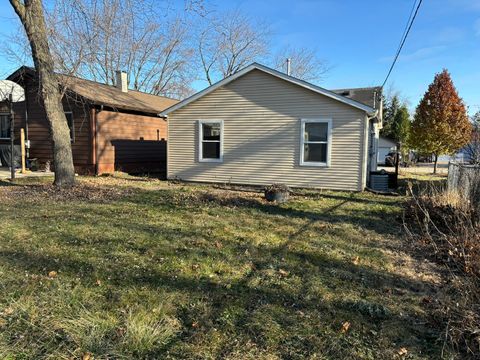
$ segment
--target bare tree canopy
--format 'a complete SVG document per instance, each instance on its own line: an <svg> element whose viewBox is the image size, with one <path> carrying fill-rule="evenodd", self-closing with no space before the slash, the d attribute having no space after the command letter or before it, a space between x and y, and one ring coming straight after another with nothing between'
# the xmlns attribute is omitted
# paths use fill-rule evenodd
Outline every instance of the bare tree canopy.
<svg viewBox="0 0 480 360"><path fill-rule="evenodd" d="M480 110L471 117L472 128L472 132L471 141L467 144L465 148L465 152L470 162L477 165L480 164Z"/></svg>
<svg viewBox="0 0 480 360"><path fill-rule="evenodd" d="M277 51L272 60L272 66L279 71L286 72L286 62L289 58L291 62L291 76L307 81L313 82L317 82L321 81L330 68L327 62L318 57L314 49L304 47L296 48L291 46L287 46Z"/></svg>
<svg viewBox="0 0 480 360"><path fill-rule="evenodd" d="M115 71L120 70L126 71L132 88L154 94L182 98L194 92L192 86L196 80L204 80L210 84L229 76L253 62L265 63L281 71L285 71L284 61L287 57L292 59L292 75L308 81L320 81L328 69L326 62L318 58L314 49L287 47L272 54L273 47L271 26L260 19L248 16L240 10L222 12L214 11L209 2L202 0L186 0L179 5L168 0L54 0L45 11L48 39L56 71L113 85L115 81ZM22 57L18 61L23 62L30 56L28 42L23 33L18 32L10 41L9 56Z"/></svg>
<svg viewBox="0 0 480 360"><path fill-rule="evenodd" d="M197 45L199 58L203 72L203 77L210 85L216 81L231 75L252 62L261 60L268 54L271 31L269 25L260 21L254 20L237 10L220 14L216 14L206 19L205 23L198 33Z"/></svg>
<svg viewBox="0 0 480 360"><path fill-rule="evenodd" d="M134 89L160 95L183 97L191 92L190 84L192 76L190 63L193 56L193 50L188 42L187 20L168 8L168 2L154 2L147 0L57 0L46 13L46 21L48 28L49 42L57 71L80 76L109 84L115 84L115 71L120 69L127 72L130 84ZM197 9L198 3L186 2L185 7Z"/></svg>

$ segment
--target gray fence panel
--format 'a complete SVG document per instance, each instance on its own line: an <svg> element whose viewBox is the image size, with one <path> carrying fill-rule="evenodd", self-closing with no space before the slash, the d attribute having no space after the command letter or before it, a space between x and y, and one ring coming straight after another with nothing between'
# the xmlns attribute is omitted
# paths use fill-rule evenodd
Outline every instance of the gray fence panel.
<svg viewBox="0 0 480 360"><path fill-rule="evenodd" d="M480 207L480 165L468 165L450 162L448 169L448 190L451 191L457 192L468 201L470 201L476 208Z"/></svg>

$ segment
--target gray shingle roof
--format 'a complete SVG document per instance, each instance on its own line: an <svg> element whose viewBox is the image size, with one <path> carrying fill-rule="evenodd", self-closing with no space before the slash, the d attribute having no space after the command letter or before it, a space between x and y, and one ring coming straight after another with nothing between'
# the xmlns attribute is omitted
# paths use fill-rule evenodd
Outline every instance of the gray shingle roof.
<svg viewBox="0 0 480 360"><path fill-rule="evenodd" d="M379 85L375 87L356 88L344 89L336 89L331 91L356 101L364 104L373 108L378 109L381 99L382 89Z"/></svg>

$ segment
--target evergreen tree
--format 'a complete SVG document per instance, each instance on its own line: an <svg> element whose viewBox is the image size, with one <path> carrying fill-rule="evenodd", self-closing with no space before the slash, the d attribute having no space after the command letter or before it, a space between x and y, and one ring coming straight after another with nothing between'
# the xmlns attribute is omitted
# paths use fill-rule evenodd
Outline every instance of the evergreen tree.
<svg viewBox="0 0 480 360"><path fill-rule="evenodd" d="M397 113L401 106L400 100L397 93L390 98L385 98L384 101L383 124L383 128L381 129L380 134L385 137L393 139L394 137L394 119Z"/></svg>
<svg viewBox="0 0 480 360"><path fill-rule="evenodd" d="M410 133L410 129L411 125L410 116L408 109L406 105L402 105L397 112L393 120L392 129L392 139L399 143L401 152L404 158L407 154L409 149L408 144Z"/></svg>

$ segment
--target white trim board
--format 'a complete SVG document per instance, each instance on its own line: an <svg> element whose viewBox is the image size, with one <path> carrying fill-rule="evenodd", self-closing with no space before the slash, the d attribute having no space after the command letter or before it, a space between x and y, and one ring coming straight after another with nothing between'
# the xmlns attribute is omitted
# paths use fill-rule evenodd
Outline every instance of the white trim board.
<svg viewBox="0 0 480 360"><path fill-rule="evenodd" d="M224 138L223 140L224 134L224 124L223 120L214 120L212 119L208 120L200 119L197 121L198 127L198 162L223 163L223 146ZM220 158L203 158L203 124L220 124L220 139L219 143L220 147Z"/></svg>
<svg viewBox="0 0 480 360"><path fill-rule="evenodd" d="M199 92L168 108L159 114L159 116L164 117L173 112L208 94L221 87L254 70L259 70L281 79L297 85L328 97L366 112L369 116L373 116L377 114L377 110L364 104L340 95L328 90L291 76L263 65L257 63L253 63L232 75L214 84Z"/></svg>

